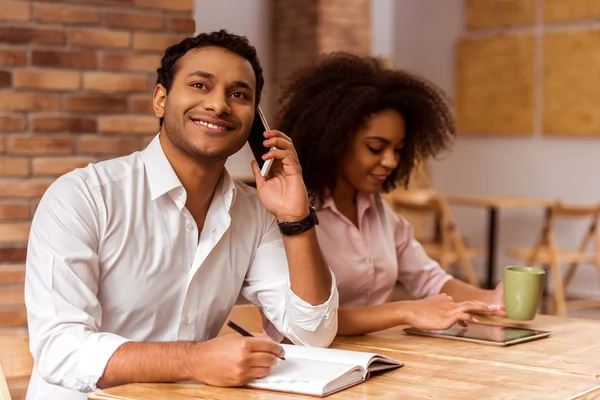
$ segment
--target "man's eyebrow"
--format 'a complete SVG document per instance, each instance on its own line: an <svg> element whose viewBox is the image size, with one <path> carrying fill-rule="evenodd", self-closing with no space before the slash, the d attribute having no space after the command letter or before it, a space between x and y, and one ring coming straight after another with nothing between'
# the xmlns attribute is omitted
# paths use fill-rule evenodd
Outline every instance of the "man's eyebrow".
<svg viewBox="0 0 600 400"><path fill-rule="evenodd" d="M202 71L197 71L193 72L188 75L189 77L194 76L207 79L214 79L214 75L210 73Z"/></svg>
<svg viewBox="0 0 600 400"><path fill-rule="evenodd" d="M233 84L234 87L243 88L245 88L252 91L253 90L252 85L245 81L234 81Z"/></svg>

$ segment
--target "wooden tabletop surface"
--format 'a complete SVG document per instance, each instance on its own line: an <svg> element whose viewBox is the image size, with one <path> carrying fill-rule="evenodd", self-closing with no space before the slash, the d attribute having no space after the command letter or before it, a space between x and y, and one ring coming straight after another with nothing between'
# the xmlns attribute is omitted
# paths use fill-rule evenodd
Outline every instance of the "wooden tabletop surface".
<svg viewBox="0 0 600 400"><path fill-rule="evenodd" d="M543 208L548 207L554 204L556 200L549 198L538 198L495 196L453 196L445 196L449 203L463 205L484 207L507 208Z"/></svg>
<svg viewBox="0 0 600 400"><path fill-rule="evenodd" d="M600 398L600 321L579 319L570 319L541 315L529 323L508 322L513 325L553 331L553 335L548 338L506 347L498 347L441 339L405 335L400 328L360 337L342 337L337 339L331 347L343 349L362 351L376 351L405 363L402 368L373 376L366 382L327 397L332 400L387 399L401 398L406 399L440 398L447 399L543 399ZM244 388L219 388L196 384L131 384L92 394L88 398L98 400L117 399L124 400L243 399L267 400L311 397ZM491 323L507 323L507 320L491 319Z"/></svg>

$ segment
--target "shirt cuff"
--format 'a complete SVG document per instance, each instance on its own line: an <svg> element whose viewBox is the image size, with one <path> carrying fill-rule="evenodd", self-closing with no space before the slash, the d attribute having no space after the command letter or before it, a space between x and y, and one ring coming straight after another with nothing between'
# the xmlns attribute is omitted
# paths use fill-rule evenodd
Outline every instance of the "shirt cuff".
<svg viewBox="0 0 600 400"><path fill-rule="evenodd" d="M97 383L103 375L107 365L110 359L119 347L130 340L115 334L107 333L96 333L89 336L85 342L85 346L83 346L81 353L80 365L82 366L82 372L86 379L84 391L94 391L98 390Z"/></svg>
<svg viewBox="0 0 600 400"><path fill-rule="evenodd" d="M336 313L339 306L339 298L335 276L331 270L330 271L332 281L329 298L322 304L314 306L297 296L292 290L289 280L286 289L286 310L290 322L302 329L313 333L321 324L324 319L331 320L335 322L336 318L332 318L332 314Z"/></svg>

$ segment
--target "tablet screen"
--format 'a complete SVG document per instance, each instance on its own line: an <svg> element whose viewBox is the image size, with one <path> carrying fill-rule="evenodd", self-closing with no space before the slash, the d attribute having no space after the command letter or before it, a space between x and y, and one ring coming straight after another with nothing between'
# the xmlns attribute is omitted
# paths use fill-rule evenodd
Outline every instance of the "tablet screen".
<svg viewBox="0 0 600 400"><path fill-rule="evenodd" d="M446 330L419 330L412 328L406 329L407 333L416 333L421 332L435 335L451 337L459 337L493 342L498 343L509 343L518 340L536 336L547 332L532 330L533 329L500 326L474 323L469 323L466 328L457 324Z"/></svg>

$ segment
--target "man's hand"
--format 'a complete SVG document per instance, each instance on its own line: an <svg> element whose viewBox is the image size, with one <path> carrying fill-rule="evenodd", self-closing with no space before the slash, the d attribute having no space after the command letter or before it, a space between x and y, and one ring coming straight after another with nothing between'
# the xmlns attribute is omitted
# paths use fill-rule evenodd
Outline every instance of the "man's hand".
<svg viewBox="0 0 600 400"><path fill-rule="evenodd" d="M448 329L456 323L473 322L479 321L469 313L495 314L498 310L496 306L478 301L467 301L459 303L455 303L450 296L444 294L440 294L435 296L409 302L406 323L414 328L426 330L441 330ZM405 304L407 302L400 302Z"/></svg>
<svg viewBox="0 0 600 400"><path fill-rule="evenodd" d="M191 373L195 380L214 386L229 387L242 386L252 381L269 375L273 366L277 364L279 356L284 357L284 351L280 344L273 341L265 335L261 335L254 337L245 337L237 335L226 335L198 344L195 349L197 355L192 354Z"/></svg>
<svg viewBox="0 0 600 400"><path fill-rule="evenodd" d="M301 168L296 151L290 138L281 132L272 130L264 133L266 139L263 143L266 147L277 147L277 150L271 150L263 156L263 160L273 159L272 169L274 176L268 180L260 175L260 170L256 162L252 160L252 169L255 177L258 194L261 201L267 210L276 216L279 222L295 222L303 219L309 215L309 208L307 191L302 178Z"/></svg>

